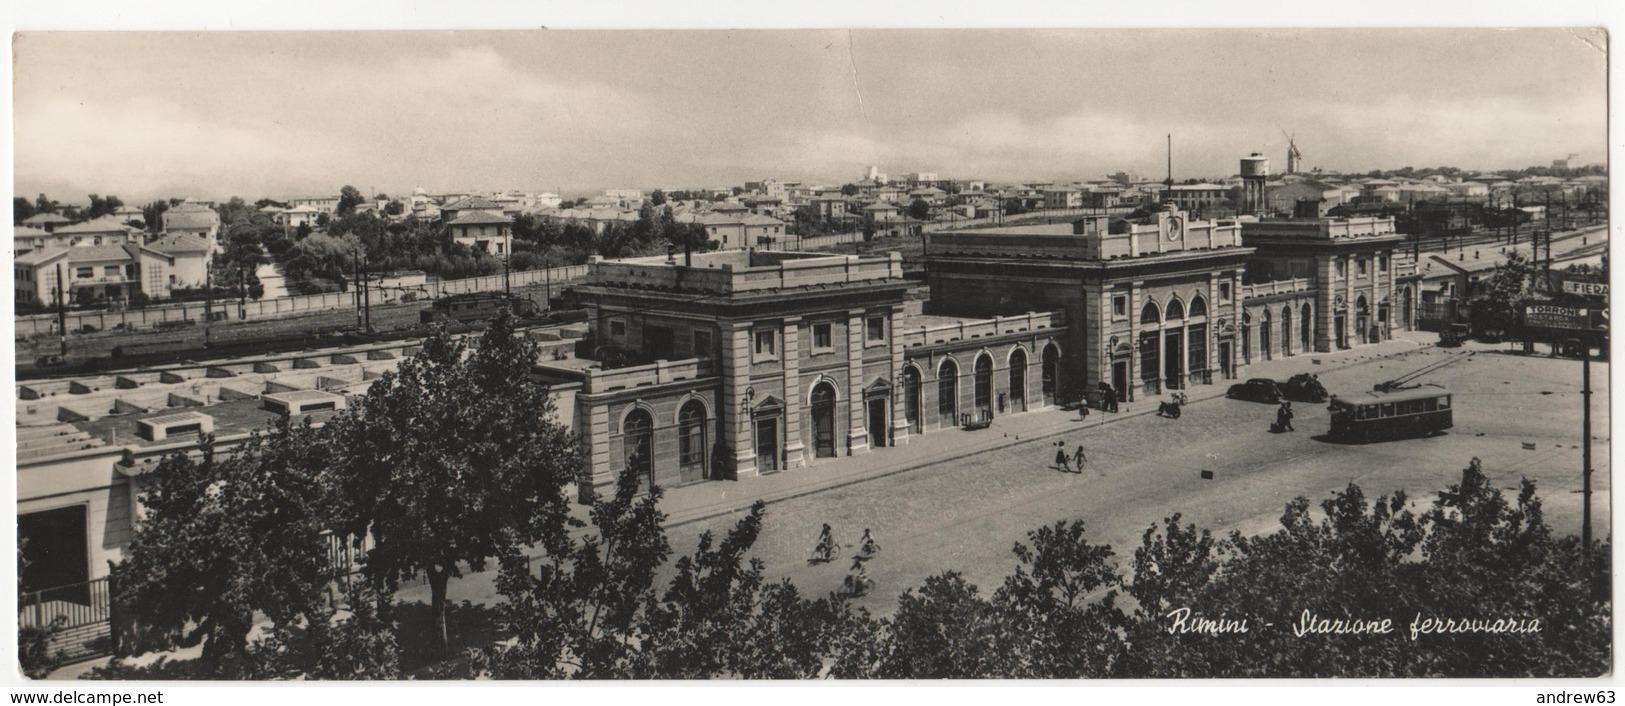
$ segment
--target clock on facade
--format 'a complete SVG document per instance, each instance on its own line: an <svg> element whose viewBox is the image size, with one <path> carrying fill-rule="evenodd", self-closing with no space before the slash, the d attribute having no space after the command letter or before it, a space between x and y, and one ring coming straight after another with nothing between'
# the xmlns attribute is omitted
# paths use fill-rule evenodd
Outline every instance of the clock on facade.
<svg viewBox="0 0 1625 706"><path fill-rule="evenodd" d="M1171 241L1178 241L1183 237L1184 223L1182 218L1175 216L1168 218L1168 239Z"/></svg>

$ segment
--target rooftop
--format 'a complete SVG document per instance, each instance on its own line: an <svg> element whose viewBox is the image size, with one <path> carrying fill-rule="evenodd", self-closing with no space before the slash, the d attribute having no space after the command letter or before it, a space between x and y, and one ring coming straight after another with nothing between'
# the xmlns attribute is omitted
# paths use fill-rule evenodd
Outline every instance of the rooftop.
<svg viewBox="0 0 1625 706"><path fill-rule="evenodd" d="M881 257L799 252L772 252L752 250L732 250L691 254L686 266L683 255L670 262L663 256L607 260L597 257L590 259L587 284L622 288L715 293L738 293L897 280L902 278L901 255L893 252Z"/></svg>
<svg viewBox="0 0 1625 706"><path fill-rule="evenodd" d="M456 218L447 224L452 225L507 224L512 223L512 219L500 214L482 210L470 210L459 214Z"/></svg>
<svg viewBox="0 0 1625 706"><path fill-rule="evenodd" d="M195 235L179 234L170 234L156 240L149 244L147 248L167 254L194 253L206 253L211 251L211 246L203 239Z"/></svg>

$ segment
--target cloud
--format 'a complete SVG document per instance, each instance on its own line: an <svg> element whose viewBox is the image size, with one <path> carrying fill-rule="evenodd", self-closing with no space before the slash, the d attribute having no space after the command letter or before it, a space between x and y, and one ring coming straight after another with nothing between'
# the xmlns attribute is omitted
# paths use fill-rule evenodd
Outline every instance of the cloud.
<svg viewBox="0 0 1625 706"><path fill-rule="evenodd" d="M207 120L178 103L142 96L118 103L57 97L18 105L15 124L15 167L18 184L68 181L95 185L87 189L101 193L148 194L160 184L186 192L202 188L215 189L231 185L221 181L234 170L295 177L311 169L314 154L327 164L345 159L345 145L315 136L288 137L264 126L235 125Z"/></svg>

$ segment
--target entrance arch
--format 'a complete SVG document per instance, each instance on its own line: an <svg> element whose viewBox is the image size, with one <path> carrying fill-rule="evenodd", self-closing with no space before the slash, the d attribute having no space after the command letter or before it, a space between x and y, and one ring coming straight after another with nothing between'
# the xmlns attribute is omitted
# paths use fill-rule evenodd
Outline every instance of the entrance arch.
<svg viewBox="0 0 1625 706"><path fill-rule="evenodd" d="M813 444L816 458L836 457L835 422L836 394L833 385L826 381L815 384L810 399L810 406L813 425Z"/></svg>
<svg viewBox="0 0 1625 706"><path fill-rule="evenodd" d="M938 398L939 424L944 427L950 427L957 424L957 388L958 368L956 363L951 359L944 359L941 364L938 371Z"/></svg>
<svg viewBox="0 0 1625 706"><path fill-rule="evenodd" d="M1044 349L1041 365L1041 392L1043 403L1047 406L1055 406L1058 394L1060 354L1058 347L1052 343Z"/></svg>
<svg viewBox="0 0 1625 706"><path fill-rule="evenodd" d="M1272 315L1270 310L1266 308L1261 312L1261 319L1259 327L1260 346L1261 359L1267 360L1271 359L1273 354L1272 347Z"/></svg>
<svg viewBox="0 0 1625 706"><path fill-rule="evenodd" d="M1292 313L1290 305L1284 306L1281 312L1281 349L1283 356L1288 357L1292 355Z"/></svg>
<svg viewBox="0 0 1625 706"><path fill-rule="evenodd" d="M1301 350L1306 351L1313 351L1312 337L1313 333L1313 322L1311 305L1306 302L1301 306L1300 311L1299 325L1301 337Z"/></svg>
<svg viewBox="0 0 1625 706"><path fill-rule="evenodd" d="M985 415L990 419L993 413L992 392L993 362L991 356L985 353L978 357L975 364L974 381L974 405L978 416Z"/></svg>

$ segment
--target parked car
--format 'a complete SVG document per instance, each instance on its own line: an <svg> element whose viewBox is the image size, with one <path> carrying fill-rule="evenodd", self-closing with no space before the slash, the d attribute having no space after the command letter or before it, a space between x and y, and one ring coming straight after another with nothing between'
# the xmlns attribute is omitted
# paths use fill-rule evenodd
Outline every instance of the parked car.
<svg viewBox="0 0 1625 706"><path fill-rule="evenodd" d="M52 354L50 355L41 356L35 360L36 367L43 368L60 367L67 364L67 360L62 355Z"/></svg>
<svg viewBox="0 0 1625 706"><path fill-rule="evenodd" d="M1262 378L1254 378L1241 383L1233 385L1227 391L1227 398L1272 403L1279 403L1284 397L1281 388L1274 380Z"/></svg>
<svg viewBox="0 0 1625 706"><path fill-rule="evenodd" d="M1307 373L1303 373L1293 376L1279 386L1285 398L1292 401L1318 403L1327 401L1330 397L1329 393L1317 378Z"/></svg>

